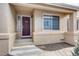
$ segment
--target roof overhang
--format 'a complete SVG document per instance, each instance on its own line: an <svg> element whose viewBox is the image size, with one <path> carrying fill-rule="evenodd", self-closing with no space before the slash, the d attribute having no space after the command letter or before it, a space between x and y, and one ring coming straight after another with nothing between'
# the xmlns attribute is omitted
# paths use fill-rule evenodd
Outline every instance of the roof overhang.
<svg viewBox="0 0 79 59"><path fill-rule="evenodd" d="M79 7L77 6L72 5L63 3L43 3L45 4L52 5L58 7L69 9L74 10L79 10Z"/></svg>
<svg viewBox="0 0 79 59"><path fill-rule="evenodd" d="M60 6L62 7L58 6L56 5L58 4L53 4L41 3L12 3L12 5L23 6L28 7L34 9L44 10L51 11L59 12L64 13L71 13L78 10L75 9L72 9L64 7Z"/></svg>

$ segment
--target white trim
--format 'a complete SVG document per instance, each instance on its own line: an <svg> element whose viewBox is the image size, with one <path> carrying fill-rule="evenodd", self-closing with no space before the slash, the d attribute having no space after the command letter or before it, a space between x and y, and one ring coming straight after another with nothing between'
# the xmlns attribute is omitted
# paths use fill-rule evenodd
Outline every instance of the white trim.
<svg viewBox="0 0 79 59"><path fill-rule="evenodd" d="M18 20L18 16L22 17L21 18L21 27L22 25L21 32L21 37L32 37L32 20L31 16L23 15L18 15L17 14L17 18ZM30 17L30 35L28 36L22 36L22 29L23 27L22 22L22 18L23 16L26 17Z"/></svg>
<svg viewBox="0 0 79 59"><path fill-rule="evenodd" d="M42 16L43 21L41 22L43 23L42 26L44 32L53 32L51 31L55 32L59 32L61 30L60 26L60 22L61 16L59 15L48 13L44 13ZM44 28L44 15L53 16L59 16L59 30L50 30L52 29L49 30L45 30ZM49 18L50 17L45 17L45 18Z"/></svg>

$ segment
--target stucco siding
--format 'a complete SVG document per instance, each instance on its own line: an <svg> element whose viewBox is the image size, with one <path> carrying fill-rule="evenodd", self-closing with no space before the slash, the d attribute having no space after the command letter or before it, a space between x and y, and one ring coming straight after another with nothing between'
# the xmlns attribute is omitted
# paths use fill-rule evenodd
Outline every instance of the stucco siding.
<svg viewBox="0 0 79 59"><path fill-rule="evenodd" d="M8 54L9 47L8 49L9 46L7 45L9 45L8 42L9 44L8 39L4 38L6 39L1 39L0 37L0 56L2 56Z"/></svg>
<svg viewBox="0 0 79 59"><path fill-rule="evenodd" d="M8 31L7 25L8 27L7 22L7 16L6 7L7 9L6 4L0 4L0 33L7 33Z"/></svg>
<svg viewBox="0 0 79 59"><path fill-rule="evenodd" d="M4 55L6 54L9 53L13 45L15 39L15 16L14 15L15 15L15 12L13 8L11 8L11 6L9 4L5 3L5 4L0 4L0 10L1 10L1 13L0 14L1 16L0 16L0 23L1 25L0 25L0 38L1 40L0 40L3 43L2 46L6 46L5 50L4 47L1 48L1 47L0 47L0 51L1 49L4 49L3 52L5 52ZM0 55L3 55L3 53L0 53ZM7 39L5 40L5 39ZM6 37L7 37L7 38ZM2 40L3 39L3 40ZM1 45L0 46L1 46Z"/></svg>
<svg viewBox="0 0 79 59"><path fill-rule="evenodd" d="M41 6L41 9L40 7L39 9L40 6L37 5L36 7L32 8L34 6L30 5L31 6L30 9L28 4L26 4L24 8L23 6L15 6L11 4L5 3L2 4L0 4L0 55L5 55L10 52L10 51L15 43L14 42L16 38L16 27L15 29L16 25L16 15L22 15L31 16L32 24L32 28L31 28L33 32L30 32L33 34L32 38L33 36L33 40L35 44L36 45L49 44L54 43L65 42L70 44L75 45L75 44L79 38L79 30L77 30L77 19L79 19L79 10L76 14L76 11L72 10L74 11L71 10L54 7L50 7L50 8L45 6ZM46 15L52 15L61 17L59 19L59 30L48 30L44 29L44 18L43 16ZM69 29L67 27L68 24ZM68 22L70 23L67 24L67 22ZM25 11L24 9L25 8Z"/></svg>
<svg viewBox="0 0 79 59"><path fill-rule="evenodd" d="M0 4L0 55L6 55L9 51L9 39L8 29L8 25L7 21L8 23L7 18L7 4L6 3L4 4Z"/></svg>
<svg viewBox="0 0 79 59"><path fill-rule="evenodd" d="M16 14L15 16L15 11L12 6L11 7L8 3L7 7L7 11L9 13L7 14L8 26L9 39L9 52L13 46L15 39L16 34L15 31L15 18Z"/></svg>
<svg viewBox="0 0 79 59"><path fill-rule="evenodd" d="M71 44L71 45L75 45L77 42L79 38L79 33L74 33L69 32L65 33L65 42Z"/></svg>
<svg viewBox="0 0 79 59"><path fill-rule="evenodd" d="M64 42L64 36L62 32L58 33L46 33L42 32L44 33L34 33L34 42L36 45L49 44L55 43Z"/></svg>
<svg viewBox="0 0 79 59"><path fill-rule="evenodd" d="M63 41L64 37L64 32L67 32L67 21L69 17L69 15L68 14L64 14L55 12L51 12L39 10L35 10L34 13L34 20L33 18L34 22L34 29L33 38L34 42L36 45L47 44L56 43L60 42L64 42L64 39ZM59 25L60 29L58 30L45 30L44 27L44 17L43 16L46 15L51 15L60 16L60 18L59 23L60 21Z"/></svg>
<svg viewBox="0 0 79 59"><path fill-rule="evenodd" d="M42 14L41 11L37 10L35 10L34 13L34 18L33 16L34 20L33 18L34 22L34 31L37 32L41 32L42 30L42 16L41 18Z"/></svg>

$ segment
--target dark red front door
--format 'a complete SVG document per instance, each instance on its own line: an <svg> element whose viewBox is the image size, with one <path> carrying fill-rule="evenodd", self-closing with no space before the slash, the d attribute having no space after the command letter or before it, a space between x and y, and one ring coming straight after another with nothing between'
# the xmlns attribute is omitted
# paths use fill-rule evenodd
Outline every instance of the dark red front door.
<svg viewBox="0 0 79 59"><path fill-rule="evenodd" d="M22 36L29 36L30 34L30 17L22 17L22 23L23 27L22 32Z"/></svg>

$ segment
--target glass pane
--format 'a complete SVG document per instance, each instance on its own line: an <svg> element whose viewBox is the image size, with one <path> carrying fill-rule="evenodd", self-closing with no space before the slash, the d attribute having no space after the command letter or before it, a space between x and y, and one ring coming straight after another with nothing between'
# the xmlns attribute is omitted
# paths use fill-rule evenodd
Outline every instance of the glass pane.
<svg viewBox="0 0 79 59"><path fill-rule="evenodd" d="M44 29L51 29L51 19L49 18L44 18Z"/></svg>
<svg viewBox="0 0 79 59"><path fill-rule="evenodd" d="M77 20L77 30L79 30L79 20Z"/></svg>
<svg viewBox="0 0 79 59"><path fill-rule="evenodd" d="M22 17L18 16L17 23L17 31L20 32L21 32L21 26L22 28L21 23L21 18Z"/></svg>
<svg viewBox="0 0 79 59"><path fill-rule="evenodd" d="M52 29L55 30L59 30L59 17L57 16L53 16L52 19Z"/></svg>

